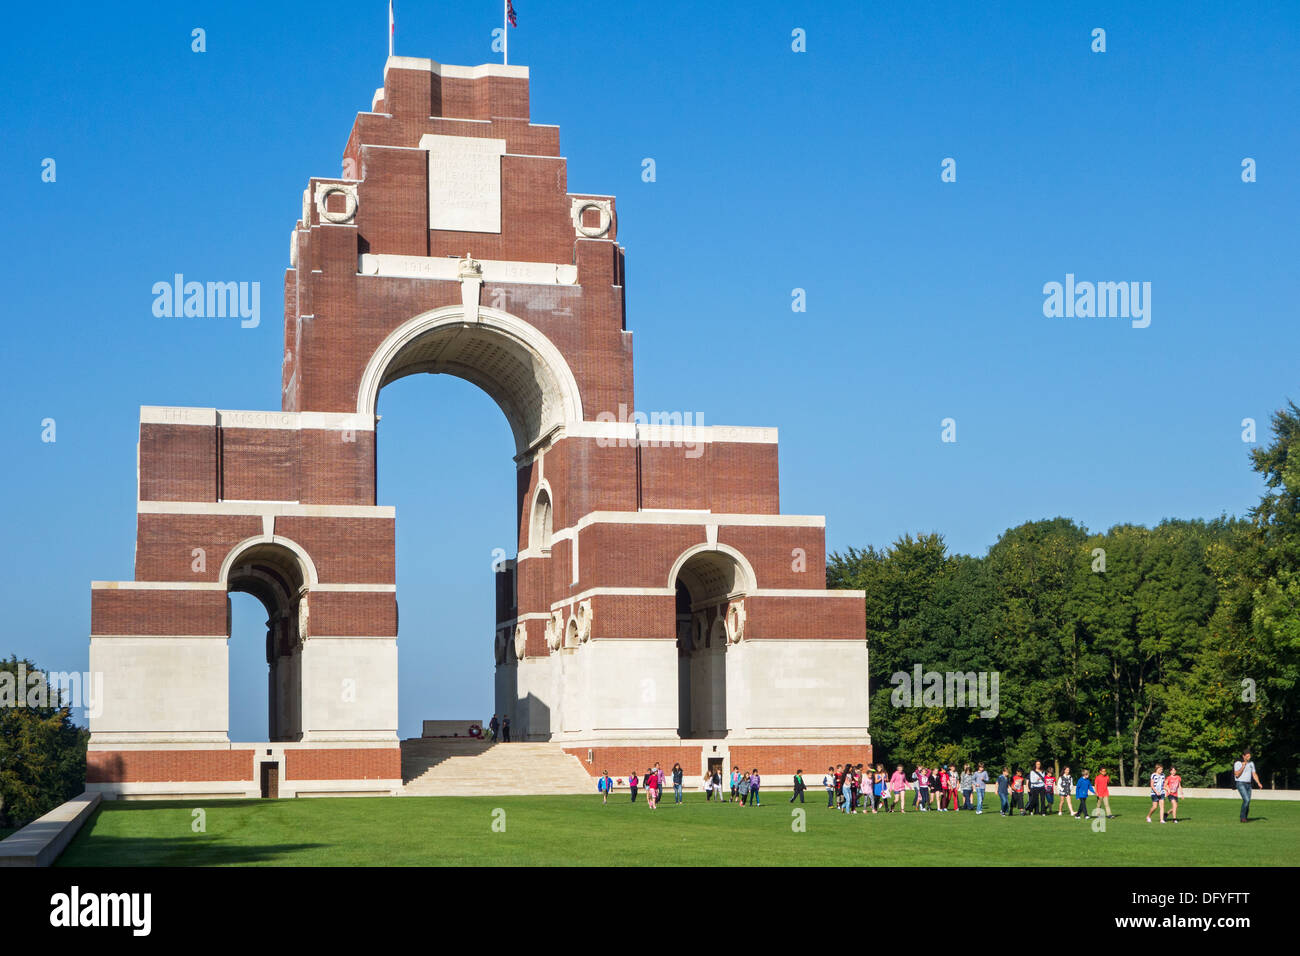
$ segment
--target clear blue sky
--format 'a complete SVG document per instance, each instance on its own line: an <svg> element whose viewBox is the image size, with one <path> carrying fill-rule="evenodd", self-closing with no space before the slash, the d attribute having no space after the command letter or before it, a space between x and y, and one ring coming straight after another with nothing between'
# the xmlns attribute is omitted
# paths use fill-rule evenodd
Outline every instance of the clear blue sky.
<svg viewBox="0 0 1300 956"><path fill-rule="evenodd" d="M571 190L618 195L640 409L700 412L706 423L779 426L783 511L827 515L829 547L886 545L905 532L941 531L955 550L981 554L1009 525L1063 513L1090 527L1247 511L1260 494L1239 423L1252 416L1266 440L1269 411L1297 396L1300 108L1300 8L1298 4L999 4L879 10L856 4L518 3L510 60L531 67L533 121L560 125ZM1 43L6 138L0 161L9 193L0 440L7 546L0 553L1 647L59 671L86 668L90 580L132 577L137 406L161 404L251 409L279 408L282 276L307 177L336 174L354 113L368 108L386 57L386 2L11 5ZM503 416L479 390L453 378L424 376L395 383L382 397L379 503L397 506L402 735L418 734L421 717L483 717L491 708L492 548L513 549L513 445ZM457 64L487 63L500 4L397 2L397 52ZM173 275L262 283L262 323L153 317L150 287ZM1152 322L1044 318L1042 286L1069 273L1088 280L1152 282ZM232 736L265 739L265 686L260 607L236 595ZM944 157L957 159L957 183L939 181ZM1258 183L1241 182L1242 158L1257 160ZM190 52L192 28L206 29L207 53ZM939 441L944 417L957 420L957 443ZM807 289L807 313L790 311L793 288ZM41 443L41 419L56 419L57 442ZM1105 54L1089 50L1094 27L1107 30ZM656 159L657 182L641 182L642 158ZM807 53L791 52L792 29L807 31ZM41 182L43 158L57 160L57 182Z"/></svg>

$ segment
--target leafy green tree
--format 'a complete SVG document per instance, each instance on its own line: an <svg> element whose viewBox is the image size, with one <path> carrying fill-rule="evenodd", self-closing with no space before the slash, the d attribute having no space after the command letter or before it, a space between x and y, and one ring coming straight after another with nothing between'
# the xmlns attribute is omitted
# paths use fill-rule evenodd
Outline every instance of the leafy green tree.
<svg viewBox="0 0 1300 956"><path fill-rule="evenodd" d="M1242 748L1252 745L1267 774L1286 783L1300 765L1300 453L1289 454L1300 433L1300 408L1291 402L1273 418L1274 441L1251 454L1267 489L1247 519L1165 520L1154 528L1119 524L1103 534L1091 534L1068 518L1032 521L1007 530L982 558L949 553L941 535L902 536L888 550L852 549L827 561L827 586L864 590L870 659L871 727L878 754L892 762L981 761L1024 766L1035 760L1117 768L1121 785L1136 783L1156 760L1176 763L1188 784L1211 784ZM998 717L982 718L974 708L893 707L894 673L910 675L918 663L924 672L999 673Z"/></svg>
<svg viewBox="0 0 1300 956"><path fill-rule="evenodd" d="M56 699L56 690L34 663L12 657L8 660L0 660L0 693L0 729L0 826L20 827L84 791L88 731L71 723L69 709Z"/></svg>
<svg viewBox="0 0 1300 956"><path fill-rule="evenodd" d="M1086 540L1086 531L1067 518L1025 523L1004 533L990 550L987 558L999 605L999 620L996 640L1000 677L1000 707L1005 722L1015 730L1004 756L1020 766L1069 754L1073 729L1071 716L1078 706L1076 663L1070 643L1074 625L1068 609L1070 588L1081 544Z"/></svg>
<svg viewBox="0 0 1300 956"><path fill-rule="evenodd" d="M1296 682L1300 681L1300 446L1300 407L1290 401L1272 417L1273 442L1251 451L1252 467L1264 478L1265 490L1245 529L1210 553L1221 596L1199 671L1202 682L1216 691L1203 708L1185 707L1181 713L1186 731L1224 767L1243 747L1253 746L1266 770L1261 777L1281 778L1285 785L1300 765L1300 696Z"/></svg>

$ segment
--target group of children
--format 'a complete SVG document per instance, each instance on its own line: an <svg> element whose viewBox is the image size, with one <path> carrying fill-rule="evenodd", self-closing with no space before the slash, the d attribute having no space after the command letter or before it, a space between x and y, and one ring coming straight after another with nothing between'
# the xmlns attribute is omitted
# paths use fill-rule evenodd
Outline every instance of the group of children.
<svg viewBox="0 0 1300 956"><path fill-rule="evenodd" d="M828 797L827 808L848 813L906 812L909 803L916 810L942 812L968 810L982 815L985 791L991 781L983 763L958 769L955 764L933 767L919 766L908 776L900 763L891 776L881 764L869 765L848 762L829 767L822 781ZM1110 776L1103 766L1094 780L1085 768L1075 780L1067 764L1058 777L1051 767L1044 769L1039 760L1028 773L1003 767L995 782L1002 816L1050 815L1055 803L1058 817L1069 811L1072 818L1083 819L1089 817L1087 801L1094 796L1097 800L1096 812L1113 818L1109 801ZM1161 763L1150 776L1151 806L1146 821L1158 810L1160 822L1178 822L1178 804L1182 796L1181 777L1172 764L1167 775ZM741 806L760 806L760 776L756 768L747 773L734 766L730 776L730 801ZM657 809L667 775L657 763L640 778L634 770L626 779L632 802L636 802L638 790L643 787L650 810ZM728 801L720 767L706 772L701 782L708 801L717 793L719 804ZM670 774L676 803L682 803L682 768L677 763ZM605 771L597 783L606 804L617 783ZM794 791L789 802L804 801L805 786L801 769L794 776Z"/></svg>
<svg viewBox="0 0 1300 956"><path fill-rule="evenodd" d="M1098 813L1104 807L1106 818L1114 817L1109 802L1110 777L1106 768L1101 768L1094 782L1088 769L1082 770L1077 780L1072 776L1070 766L1065 766L1058 778L1052 768L1043 769L1041 761L1035 761L1033 768L1026 774L1019 768L1012 772L1005 766L996 780L1002 815L1049 815L1057 803L1057 815L1062 816L1068 810L1072 817L1082 819L1088 816L1087 802L1090 797L1096 796Z"/></svg>
<svg viewBox="0 0 1300 956"><path fill-rule="evenodd" d="M873 766L849 762L829 767L821 782L828 795L827 808L851 814L861 811L876 813L883 807L888 812L888 778L882 763Z"/></svg>
<svg viewBox="0 0 1300 956"><path fill-rule="evenodd" d="M626 784L630 792L631 802L635 803L639 789L644 789L647 804L651 810L657 809L667 775L656 763L641 776L634 771L627 776ZM741 806L761 806L760 799L761 777L756 767L747 773L734 766L730 776L730 801ZM719 804L727 802L721 768L715 768L705 773L700 783L708 801L712 801L716 792ZM605 804L618 785L624 785L623 777L616 780L604 771L596 784ZM675 803L683 803L683 772L680 764L674 764L671 774ZM795 788L797 796L802 794L802 776L796 776Z"/></svg>
<svg viewBox="0 0 1300 956"><path fill-rule="evenodd" d="M1164 774L1163 764L1156 763L1155 771L1150 777L1151 793L1151 805L1145 821L1150 823L1152 814L1159 808L1160 823L1170 822L1177 823L1178 804L1182 794L1181 785L1181 778L1174 765L1170 764L1168 776ZM1170 816L1166 818L1166 799L1169 805Z"/></svg>
<svg viewBox="0 0 1300 956"><path fill-rule="evenodd" d="M1065 765L1058 779L1051 768L1044 770L1037 760L1027 776L1018 767L1012 776L1005 767L998 779L998 789L1003 815L1013 815L1018 809L1021 815L1045 815L1050 813L1055 797L1061 798L1057 813L1059 817L1068 809L1073 817L1084 818L1088 816L1087 801L1090 796L1096 795L1098 813L1104 807L1106 818L1114 817L1109 802L1110 777L1106 768L1101 768L1094 782L1084 768L1077 781L1071 776L1070 767ZM1178 822L1178 805L1182 796L1181 777L1172 764L1166 777L1162 763L1157 765L1150 778L1151 806L1146 819L1151 823L1151 816L1158 809L1161 822ZM1078 803L1077 811L1071 804L1071 794ZM1023 803L1027 789L1029 798L1028 806ZM1166 800L1170 811L1166 817Z"/></svg>
<svg viewBox="0 0 1300 956"><path fill-rule="evenodd" d="M828 794L828 809L839 809L846 813L867 812L906 812L906 794L911 790L913 808L924 811L935 810L939 812L967 810L982 814L985 790L990 779L983 763L978 763L974 768L968 763L959 769L955 764L946 764L935 767L918 766L909 777L900 763L892 775L887 773L883 765L867 766L849 763L828 768L822 783Z"/></svg>
<svg viewBox="0 0 1300 956"><path fill-rule="evenodd" d="M918 766L909 776L900 763L891 776L882 765L845 764L829 767L822 781L828 796L827 808L850 813L906 812L909 805L920 812L972 811L982 815L985 792L991 781L983 763L962 765ZM1082 819L1089 817L1088 799L1097 798L1096 812L1113 819L1110 803L1110 776L1104 766L1094 780L1085 768L1076 779L1066 765L1058 777L1052 768L1044 769L1039 760L1028 773L1003 767L995 782L1002 816L1049 815L1055 805L1057 817L1070 813L1071 818ZM1178 822L1178 805L1182 795L1181 778L1172 765L1167 776L1159 763L1150 778L1152 803L1147 818L1149 823L1158 809L1161 822Z"/></svg>

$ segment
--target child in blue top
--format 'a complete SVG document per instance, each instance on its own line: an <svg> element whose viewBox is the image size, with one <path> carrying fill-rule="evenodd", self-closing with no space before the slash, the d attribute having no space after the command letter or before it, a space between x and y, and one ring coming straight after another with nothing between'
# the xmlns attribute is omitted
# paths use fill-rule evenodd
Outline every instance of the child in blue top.
<svg viewBox="0 0 1300 956"><path fill-rule="evenodd" d="M1078 809L1074 816L1085 820L1088 815L1086 803L1088 797L1097 793L1090 779L1088 770L1083 769L1075 787L1075 796L1078 803Z"/></svg>

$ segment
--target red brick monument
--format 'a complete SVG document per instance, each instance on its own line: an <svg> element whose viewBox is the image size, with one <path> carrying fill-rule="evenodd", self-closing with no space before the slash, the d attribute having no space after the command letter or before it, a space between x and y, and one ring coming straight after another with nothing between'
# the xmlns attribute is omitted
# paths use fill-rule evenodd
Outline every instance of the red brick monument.
<svg viewBox="0 0 1300 956"><path fill-rule="evenodd" d="M617 213L613 197L569 192L558 128L530 122L528 69L516 66L461 67L391 56L369 111L358 114L343 154L346 178L312 178L289 241L281 411L257 412L147 406L141 410L138 455L138 517L134 581L93 583L90 669L104 673L105 701L91 724L88 788L119 796L399 793L403 785L397 728L398 602L395 585L394 508L376 503L377 406L385 384L419 372L459 375L493 396L511 425L516 445L518 552L498 576L495 710L511 716L514 739L550 743L575 755L590 772L679 760L694 779L711 760L763 769L773 779L869 752L863 594L824 589L824 519L779 514L776 430L698 425L677 415L637 414ZM236 743L228 739L228 592L257 595L268 611L269 743Z"/></svg>

